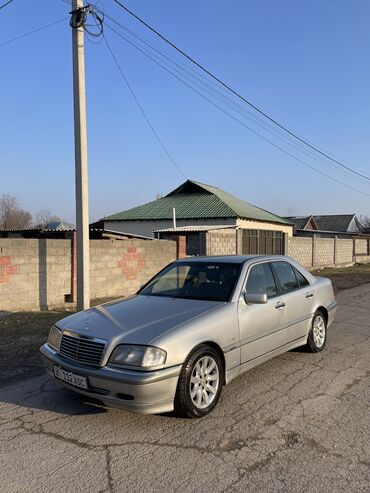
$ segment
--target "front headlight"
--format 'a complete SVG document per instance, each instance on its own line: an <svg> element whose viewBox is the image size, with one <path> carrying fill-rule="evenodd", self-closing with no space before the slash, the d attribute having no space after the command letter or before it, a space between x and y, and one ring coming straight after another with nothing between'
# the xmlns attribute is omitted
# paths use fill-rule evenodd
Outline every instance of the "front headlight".
<svg viewBox="0 0 370 493"><path fill-rule="evenodd" d="M126 366L131 366L135 367L148 368L156 367L164 364L166 359L166 352L163 350L155 347L143 346L119 345L113 352L110 358L110 363Z"/></svg>
<svg viewBox="0 0 370 493"><path fill-rule="evenodd" d="M59 328L54 325L53 325L49 333L48 339L47 341L49 345L57 351L59 351L60 347L61 338L62 332Z"/></svg>

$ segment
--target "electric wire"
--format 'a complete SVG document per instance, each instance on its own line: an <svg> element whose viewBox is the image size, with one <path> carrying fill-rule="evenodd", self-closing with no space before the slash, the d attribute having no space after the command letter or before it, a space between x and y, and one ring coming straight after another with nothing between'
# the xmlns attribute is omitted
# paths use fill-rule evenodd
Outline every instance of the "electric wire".
<svg viewBox="0 0 370 493"><path fill-rule="evenodd" d="M352 173L365 179L370 181L370 177L369 177L338 160L333 157L299 136L280 123L243 96L211 72L205 67L184 51L178 47L172 42L158 31L128 8L118 0L112 0L124 10L175 50L209 76L220 84L225 88L268 120L288 134L327 159L346 169Z"/></svg>
<svg viewBox="0 0 370 493"><path fill-rule="evenodd" d="M4 8L8 5L14 1L15 0L8 0L7 2L0 6L0 10Z"/></svg>
<svg viewBox="0 0 370 493"><path fill-rule="evenodd" d="M132 96L143 116L158 142L171 162L175 167L180 174L186 179L189 179L181 169L167 149L151 122L143 107L135 93L130 83L125 75L121 66L114 54L107 40L105 35L103 33L103 38L106 44L107 48L115 63Z"/></svg>
<svg viewBox="0 0 370 493"><path fill-rule="evenodd" d="M68 16L64 18L57 21L43 26L34 30L21 35L1 43L0 42L0 47L4 46L16 41L24 38L41 31L56 25L64 21L68 20Z"/></svg>
<svg viewBox="0 0 370 493"><path fill-rule="evenodd" d="M370 197L370 193L363 191L334 178L320 170L314 167L272 141L255 130L250 127L234 115L223 108L203 94L178 76L153 57L134 45L131 41L126 39L126 40L140 51L146 56L151 59L183 84L192 90L204 99L244 127L282 152L299 162L303 165L328 179L349 189ZM119 36L123 38L122 34L117 31L105 22L105 25Z"/></svg>
<svg viewBox="0 0 370 493"><path fill-rule="evenodd" d="M254 114L222 92L207 83L207 81L203 80L187 68L173 60L172 58L162 52L154 46L147 40L120 23L116 21L106 13L106 17L142 43L157 53L167 61L162 60L160 61L180 75L179 69L186 74L182 76L213 97L253 123L276 137L286 144L292 147L299 152L323 165L330 167L331 170L345 177L362 184L362 179L356 176L328 161L324 161L312 151L301 145L297 142L289 140L284 134L257 115ZM135 42L131 43L122 33L120 33L124 39L138 49L138 47ZM177 68L171 67L167 62L174 64ZM189 76L197 80L198 82L192 81ZM106 23L107 27L113 30L110 25ZM153 55L157 60L159 58ZM369 185L367 181L365 185ZM113 31L117 34L119 32Z"/></svg>

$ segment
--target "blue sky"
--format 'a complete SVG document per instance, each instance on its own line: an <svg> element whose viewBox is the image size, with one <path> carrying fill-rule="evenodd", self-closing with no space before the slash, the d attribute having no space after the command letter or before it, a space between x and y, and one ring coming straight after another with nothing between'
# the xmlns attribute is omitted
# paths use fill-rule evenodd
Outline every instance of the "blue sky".
<svg viewBox="0 0 370 493"><path fill-rule="evenodd" d="M308 2L264 0L141 1L125 0L128 6L255 104L301 136L333 154L365 174L370 175L370 95L369 32L370 3L364 0L312 0ZM161 138L188 178L218 186L243 199L279 214L346 213L370 214L370 198L336 184L308 169L251 133L177 81L106 28L106 36L127 77ZM67 19L56 26L0 48L1 136L1 170L0 193L15 194L23 207L34 213L40 209L46 209L74 223L74 170L71 32ZM86 61L90 197L90 220L153 200L157 193L167 193L185 180L169 161L148 127L122 80L104 43L94 44L86 40ZM18 35L68 16L69 6L60 0L16 0L0 12L0 43ZM166 53L183 61L110 0L104 0L99 3L109 15L149 40ZM370 194L370 182L357 183L324 167L319 162L307 161L333 176Z"/></svg>

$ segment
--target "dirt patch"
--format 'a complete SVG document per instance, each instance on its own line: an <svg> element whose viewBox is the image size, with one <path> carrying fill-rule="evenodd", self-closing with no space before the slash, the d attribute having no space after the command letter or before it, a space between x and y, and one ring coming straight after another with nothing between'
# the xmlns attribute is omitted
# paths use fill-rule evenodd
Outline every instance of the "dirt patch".
<svg viewBox="0 0 370 493"><path fill-rule="evenodd" d="M370 283L370 264L364 264L362 265L357 265L349 267L339 268L331 268L319 269L312 271L312 274L318 276L327 277L331 279L334 288L335 294L343 290L358 286L363 284Z"/></svg>
<svg viewBox="0 0 370 493"><path fill-rule="evenodd" d="M25 313L21 312L4 315L0 317L0 335L1 339L0 350L0 387L6 385L19 378L26 378L38 375L44 372L41 362L38 349L46 341L50 328L56 321L71 314L65 311L63 312L27 312Z"/></svg>

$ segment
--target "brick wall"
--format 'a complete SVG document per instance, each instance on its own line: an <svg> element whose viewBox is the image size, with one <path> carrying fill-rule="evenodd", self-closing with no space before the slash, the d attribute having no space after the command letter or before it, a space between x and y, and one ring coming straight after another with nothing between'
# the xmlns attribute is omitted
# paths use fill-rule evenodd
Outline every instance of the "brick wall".
<svg viewBox="0 0 370 493"><path fill-rule="evenodd" d="M71 240L37 239L0 239L0 311L35 310L66 306L65 298L72 295L72 261ZM168 263L176 259L176 242L161 240L90 240L90 274L91 298L125 296L134 292L154 274Z"/></svg>
<svg viewBox="0 0 370 493"><path fill-rule="evenodd" d="M236 251L236 229L218 229L216 230L209 230L206 235L206 255L235 255Z"/></svg>

